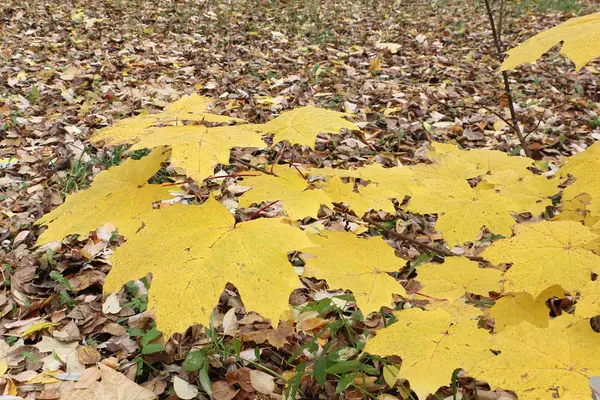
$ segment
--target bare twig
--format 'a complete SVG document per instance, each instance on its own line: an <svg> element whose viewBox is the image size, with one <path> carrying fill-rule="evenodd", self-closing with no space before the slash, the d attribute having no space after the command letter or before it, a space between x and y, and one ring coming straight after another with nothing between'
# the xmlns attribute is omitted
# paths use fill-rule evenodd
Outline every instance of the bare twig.
<svg viewBox="0 0 600 400"><path fill-rule="evenodd" d="M261 167L256 166L252 164L242 160L235 157L230 157L230 159L236 162L246 166L250 168L264 173L270 175L275 176L279 176L274 173L267 170Z"/></svg>
<svg viewBox="0 0 600 400"><path fill-rule="evenodd" d="M513 129L517 135L524 151L527 157L531 157L531 153L526 144L526 141L520 128L514 107L512 93L509 81L508 72L504 70L502 73L505 91L511 116ZM503 61L502 49L499 36L495 25L493 13L491 9L490 2L489 0L484 0L491 28L495 46L497 51L497 57L499 61Z"/></svg>
<svg viewBox="0 0 600 400"><path fill-rule="evenodd" d="M498 25L497 34L501 49L503 47L501 38L502 34L503 21L504 11L504 0L500 0L499 14Z"/></svg>
<svg viewBox="0 0 600 400"><path fill-rule="evenodd" d="M459 108L470 109L476 111L480 109L484 109L492 113L508 125L512 129L514 130L512 123L494 110L486 106L482 106L478 105L477 107L473 106L461 105L451 105L440 101L430 96L426 96L430 99L436 103L443 106L447 108Z"/></svg>
<svg viewBox="0 0 600 400"><path fill-rule="evenodd" d="M524 135L524 138L526 138L537 130L541 123L543 119L544 113L545 115L546 109L542 114L542 115L538 121L538 122L535 127L528 132Z"/></svg>
<svg viewBox="0 0 600 400"><path fill-rule="evenodd" d="M246 221L250 221L251 220L261 213L263 211L270 207L276 203L280 201L281 200L276 200L268 204L261 208L249 217Z"/></svg>
<svg viewBox="0 0 600 400"><path fill-rule="evenodd" d="M422 248L436 253L448 257L458 256L457 255L444 248L438 248L428 244L420 242L416 239L404 234L399 233L394 230L389 229L382 224L378 223L370 218L366 217L368 218L363 218L363 220L375 226L391 236L395 237L401 240L409 242L418 246ZM465 257L473 261L483 261L484 259L478 256L470 256L462 255Z"/></svg>

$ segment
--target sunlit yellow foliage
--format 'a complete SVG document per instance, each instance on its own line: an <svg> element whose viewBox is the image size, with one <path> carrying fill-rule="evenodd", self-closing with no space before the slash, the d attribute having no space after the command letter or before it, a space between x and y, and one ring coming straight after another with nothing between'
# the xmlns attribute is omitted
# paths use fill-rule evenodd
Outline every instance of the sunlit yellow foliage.
<svg viewBox="0 0 600 400"><path fill-rule="evenodd" d="M392 198L396 197L396 192L390 190L382 185L372 184L365 186L359 185L356 191L352 189L354 186L353 182L345 184L337 177L333 177L327 184L323 186L323 190L330 198L332 202L347 204L349 208L353 210L358 217L362 216L370 209L385 211L394 214L395 208L391 200Z"/></svg>
<svg viewBox="0 0 600 400"><path fill-rule="evenodd" d="M444 239L451 245L474 240L482 226L486 226L491 232L505 236L511 236L511 227L516 223L510 213L518 213L529 211L536 215L540 213L546 206L551 204L549 199L543 202L538 202L535 196L533 202L530 196L523 197L519 191L505 194L488 189L471 188L466 181L456 181L450 188L447 182L441 182L440 187L411 187L411 199L405 208L409 211L419 213L438 213L436 228L444 235ZM555 190L547 191L547 196L551 196ZM536 181L545 187L545 181Z"/></svg>
<svg viewBox="0 0 600 400"><path fill-rule="evenodd" d="M495 242L492 246L483 252L482 256L493 263L512 263L512 267L505 273L506 282L504 288L506 292L526 292L536 297L547 288L554 285L559 285L568 292L575 292L583 287L590 278L592 272L600 272L600 257L585 248L587 244L598 239L598 235L592 233L590 229L574 221L541 221L536 223L518 224L514 226L515 236Z"/></svg>
<svg viewBox="0 0 600 400"><path fill-rule="evenodd" d="M574 220L582 220L586 225L590 226L600 219L600 172L600 143L595 143L584 151L574 156L567 159L564 166L559 170L559 174L563 177L569 175L575 178L575 182L566 187L563 193L563 200L565 204L563 211L566 209L567 213L563 218L573 217Z"/></svg>
<svg viewBox="0 0 600 400"><path fill-rule="evenodd" d="M359 130L358 126L344 118L347 114L311 106L303 107L284 112L278 117L262 125L261 128L265 133L274 133L274 143L286 140L293 144L297 144L314 147L317 135L320 133L339 133L340 129L355 130Z"/></svg>
<svg viewBox="0 0 600 400"><path fill-rule="evenodd" d="M89 189L80 191L67 196L64 203L35 222L40 225L47 225L48 229L39 236L37 243L39 245L54 241L59 241L71 234L85 235L106 223L112 222L117 228L119 234L128 237L134 234L143 224L140 215L152 211L152 203L159 200L170 198L169 188L146 183L159 169L162 162L166 161L169 155L168 151L162 147L156 149L149 155L138 161L131 159L118 166L109 169L98 174Z"/></svg>
<svg viewBox="0 0 600 400"><path fill-rule="evenodd" d="M492 387L512 388L518 395L520 400L550 400L555 399L578 400L590 398L589 376L600 375L600 358L597 353L600 346L600 335L592 330L588 320L576 322L573 316L565 314L548 322L548 328L542 328L526 323L505 328L500 334L496 334L490 348L500 352L497 356L489 351L487 360L480 360L468 371L470 375L478 379L487 381Z"/></svg>
<svg viewBox="0 0 600 400"><path fill-rule="evenodd" d="M283 201L283 207L288 217L295 220L307 217L316 217L321 204L330 204L330 197L317 186L311 186L300 174L294 167L281 166L275 169L276 176L264 174L256 177L249 177L243 180L243 185L253 188L247 192L239 199L241 207L247 207L254 203L268 202L278 200Z"/></svg>
<svg viewBox="0 0 600 400"><path fill-rule="evenodd" d="M575 314L578 318L591 318L600 315L600 280L593 281L589 280L580 290L580 297L576 305Z"/></svg>
<svg viewBox="0 0 600 400"><path fill-rule="evenodd" d="M480 361L489 357L491 345L491 336L488 331L478 328L477 321L470 318L472 314L467 312L457 318L443 309L439 308L431 311L425 311L418 309L409 309L393 313L398 321L385 329L378 331L376 336L368 341L364 351L368 353L384 356L391 355L402 355L401 376L409 380L411 389L415 391L420 398L425 399L429 393L433 393L441 386L449 385L453 371L458 367L470 371Z"/></svg>
<svg viewBox="0 0 600 400"><path fill-rule="evenodd" d="M246 124L240 125L207 128L203 126L172 126L161 128L160 132L142 137L132 148L132 150L168 145L172 147L171 165L186 170L186 175L199 182L212 175L217 164L229 164L230 148L235 146L244 147L261 147L265 146L260 134L256 129L257 125Z"/></svg>
<svg viewBox="0 0 600 400"><path fill-rule="evenodd" d="M448 257L443 264L428 263L417 267L418 276L417 278L424 286L418 293L425 295L425 299L433 297L438 301L443 300L451 303L463 296L468 292L471 293L486 296L492 291L500 293L501 289L500 281L502 280L502 273L498 270L491 268L480 268L477 263L463 257Z"/></svg>
<svg viewBox="0 0 600 400"><path fill-rule="evenodd" d="M550 316L550 310L545 304L548 299L552 297L562 298L565 294L561 287L557 285L544 290L535 300L531 294L524 292L509 294L497 300L495 304L489 311L489 316L495 319L494 332L501 332L505 327L517 325L524 321L539 327L547 327Z"/></svg>
<svg viewBox="0 0 600 400"><path fill-rule="evenodd" d="M208 108L214 101L214 99L195 94L184 96L180 99L166 106L162 112L154 114L146 114L120 120L108 127L99 130L92 136L91 140L96 143L101 142L112 145L119 144L134 143L148 135L161 132L162 127L183 122L184 121L220 123L239 122L246 122L243 120L231 117L212 114L208 112Z"/></svg>
<svg viewBox="0 0 600 400"><path fill-rule="evenodd" d="M501 70L508 70L513 69L519 65L525 63L531 63L535 61L554 46L562 42L561 54L571 59L575 64L576 70L580 69L587 63L600 55L600 13L596 13L580 17L570 19L554 27L544 31L532 37L520 44L516 47L506 52L510 56L502 63Z"/></svg>
<svg viewBox="0 0 600 400"><path fill-rule="evenodd" d="M235 284L248 311L255 311L276 325L279 318L288 308L288 299L291 292L299 286L299 280L287 258L287 252L297 249L311 247L312 243L302 231L285 223L280 219L259 219L237 224L229 211L213 198L201 206L177 205L164 209L154 211L144 217L145 227L116 250L111 259L113 266L105 281L104 292L118 291L127 282L152 272L152 283L150 291L148 308L154 315L158 327L167 337L176 332L181 332L191 325L201 323L208 326L210 316L227 282Z"/></svg>
<svg viewBox="0 0 600 400"><path fill-rule="evenodd" d="M387 273L398 272L406 262L395 256L394 251L384 240L377 238L365 239L348 232L325 231L324 236L312 235L311 239L318 247L302 250L312 256L303 257L306 263L305 270L303 275L325 279L331 289L344 289L351 290L355 297L357 305L365 316L370 313L379 311L382 306L391 307L392 303L392 294L405 294L404 288L392 277Z"/></svg>

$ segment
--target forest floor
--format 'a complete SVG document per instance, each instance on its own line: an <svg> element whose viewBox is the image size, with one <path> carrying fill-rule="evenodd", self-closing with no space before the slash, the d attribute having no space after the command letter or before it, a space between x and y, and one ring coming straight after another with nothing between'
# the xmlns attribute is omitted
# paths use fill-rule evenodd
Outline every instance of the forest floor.
<svg viewBox="0 0 600 400"><path fill-rule="evenodd" d="M276 379L277 388L269 395L250 371L267 369L280 377L291 377L300 360L287 361L307 344L322 327L343 317L344 312L328 309L303 324L274 330L259 318L245 315L233 286L223 292L214 331L197 326L170 339L159 352L142 353L144 345L157 339L147 307L148 280L133 281L119 293L116 308L103 308L102 285L111 265L101 256L91 256L85 240L71 240L40 251L34 244L41 230L34 222L64 201L66 195L90 185L96 173L124 160L128 150L124 146L98 148L87 142L91 134L117 120L144 112L155 112L185 94L198 93L216 99L212 111L262 124L289 109L310 105L351 113L364 133L362 138L339 138L333 148L325 144L315 150L300 149L296 156L305 164L336 166L362 162L375 149L382 164L421 162L423 150L431 141L450 141L466 148L489 148L522 155L521 144L499 116L509 119L507 102L484 6L479 1L443 0L361 0L253 1L132 0L62 1L4 0L0 6L0 313L0 359L7 359L11 371L0 378L0 395L16 394L25 399L56 399L72 377L46 375L50 348L63 360L80 368L99 362L114 368L163 399L189 398L191 387L173 388L173 377L182 375L181 365L190 349L213 347L215 355L231 344L231 336L223 335L223 315L235 305L238 316L235 328L242 352L255 361L234 363L236 368L211 360L210 378L216 400L281 397L284 381ZM536 63L509 72L517 111L534 159L552 162L581 151L600 138L598 62L591 62L579 72L555 49ZM508 2L501 35L506 49L571 17L594 11L591 3L571 1L535 1ZM298 398L406 398L407 394L378 380L358 383L337 395L335 379L321 388L310 375L298 380ZM313 281L292 303L323 307L324 288ZM515 398L510 393L479 383L479 399ZM375 318L351 323L357 335L382 324ZM464 395L473 397L473 383L466 379L459 382ZM350 333L339 333L338 344L351 347ZM323 214L329 225L342 224L332 212ZM449 386L439 390L440 399L452 394ZM405 231L415 237L426 233Z"/></svg>

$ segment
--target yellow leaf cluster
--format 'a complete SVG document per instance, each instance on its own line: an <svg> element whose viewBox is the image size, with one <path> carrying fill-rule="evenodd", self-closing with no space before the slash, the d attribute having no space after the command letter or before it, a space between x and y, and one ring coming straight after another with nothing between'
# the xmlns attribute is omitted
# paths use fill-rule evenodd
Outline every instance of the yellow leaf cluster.
<svg viewBox="0 0 600 400"><path fill-rule="evenodd" d="M567 159L564 166L559 170L559 174L565 179L568 175L575 178L575 182L566 187L563 193L563 200L566 206L566 211L570 214L577 220L582 220L588 226L594 225L600 218L600 174L597 173L600 169L600 143L596 142L585 151Z"/></svg>
<svg viewBox="0 0 600 400"><path fill-rule="evenodd" d="M516 47L506 52L509 57L502 63L501 70L508 70L516 68L519 64L530 63L535 61L554 46L562 42L561 54L571 59L575 64L576 70L580 69L587 63L600 55L600 13L597 13L570 19L554 27L544 31L534 36L520 44Z"/></svg>
<svg viewBox="0 0 600 400"><path fill-rule="evenodd" d="M443 264L428 263L417 267L418 279L425 287L419 291L418 295L423 295L427 298L433 298L451 303L459 299L467 293L479 294L484 296L488 296L489 292L501 292L501 287L502 273L498 270L491 268L480 268L477 262L471 261L463 257L447 258Z"/></svg>
<svg viewBox="0 0 600 400"><path fill-rule="evenodd" d="M377 193L367 199L367 205L385 210L391 210L390 206L384 207L388 198L402 199L406 196L410 196L410 200L404 208L408 211L418 213L438 213L436 227L450 245L460 244L468 241L474 241L483 226L494 233L509 237L515 221L511 214L526 212L538 215L551 203L549 197L558 192L558 181L535 175L526 169L532 163L528 159L510 156L496 150L477 150L465 151L446 145L435 144L432 154L433 163L405 167L385 168L378 164L372 164L356 170L314 169L308 172L314 175L334 177L346 176L363 179L377 184L374 188ZM472 188L467 179L482 177L482 183Z"/></svg>
<svg viewBox="0 0 600 400"><path fill-rule="evenodd" d="M303 276L326 280L331 289L351 290L363 315L393 306L393 294L431 302L424 310L412 308L394 312L397 322L366 342L366 353L402 356L401 374L422 399L448 383L456 367L492 385L517 390L522 399L581 398L587 389L586 376L598 373L600 365L592 349L600 343L584 320L600 313L599 287L590 277L599 270L600 197L598 175L600 148L597 144L566 162L557 175L576 178L563 192L563 219L516 224L514 215L527 212L539 217L562 181L532 174L530 160L491 150L461 150L454 146L436 144L429 155L432 163L388 168L376 163L354 170L306 169L276 166L275 174L244 178L243 185L250 187L238 200L242 207L269 201L280 201L287 216L294 220L317 216L320 204L344 203L359 216L372 209L396 213L392 199L400 200L405 211L437 215L436 227L450 246L475 241L483 227L506 238L497 240L480 255L493 266L484 266L463 257L446 257L443 263L429 263L416 267L417 279L424 287L418 292L407 292L392 274L401 270L404 262L382 238L365 239L347 232L326 231L312 236L281 218L258 219L237 223L231 212L211 196L203 205L175 205L154 210L151 203L170 197L167 187L147 183L171 153L171 163L199 182L213 173L215 165L228 163L232 146L263 147L262 133L274 134L274 143L284 140L313 147L317 134L359 129L341 113L310 107L289 111L263 125L240 124L229 126L178 125L178 121L244 122L208 113L211 100L193 94L165 108L162 113L131 118L95 134L94 140L109 143L133 143L133 149L156 148L150 155L138 161L131 160L97 175L90 189L68 196L64 204L37 222L49 226L37 243L59 240L72 233L83 235L110 221L127 240L110 256L113 266L104 284L105 293L117 291L127 282L152 273L148 308L155 316L157 327L168 337L197 323L207 325L226 283L235 284L248 311L255 311L275 324L289 308L289 294L301 284L287 257L289 252L300 250L306 263ZM550 320L545 302L551 296L563 297L565 292L581 294L574 314ZM461 298L495 297L500 296L484 318L495 319L493 333L478 327L483 310L462 304Z"/></svg>
<svg viewBox="0 0 600 400"><path fill-rule="evenodd" d="M194 94L182 98L166 107L163 112L138 116L122 120L109 127L97 131L90 140L95 143L101 142L111 145L133 143L132 150L166 145L172 147L172 165L184 169L187 175L198 182L212 175L216 164L228 164L231 147L265 147L261 132L274 135L275 143L284 140L313 147L318 133L338 133L340 129L359 130L358 126L343 118L346 114L324 109L308 106L285 112L278 117L262 125L246 124L244 120L209 113L208 111L213 99ZM232 126L208 127L201 125L181 125L183 121L190 122L230 123L237 122Z"/></svg>
<svg viewBox="0 0 600 400"><path fill-rule="evenodd" d="M246 121L236 118L208 113L209 106L215 101L213 99L195 94L184 96L180 99L166 106L162 112L154 114L144 114L134 117L122 119L110 126L99 130L92 136L91 140L96 143L103 142L107 145L115 145L120 144L135 143L146 136L158 133L166 126L182 123L184 121L220 123L225 123L236 122L240 123Z"/></svg>

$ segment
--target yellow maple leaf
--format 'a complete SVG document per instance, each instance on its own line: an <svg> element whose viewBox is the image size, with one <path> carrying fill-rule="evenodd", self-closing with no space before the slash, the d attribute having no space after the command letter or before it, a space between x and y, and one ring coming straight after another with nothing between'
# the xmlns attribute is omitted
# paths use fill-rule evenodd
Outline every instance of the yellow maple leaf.
<svg viewBox="0 0 600 400"><path fill-rule="evenodd" d="M538 327L547 327L550 316L550 310L545 304L548 299L555 296L561 298L565 295L564 290L560 286L556 285L545 290L535 298L530 294L525 292L507 294L495 302L494 306L489 309L489 316L495 319L494 332L500 332L508 326L514 326L520 324L523 320Z"/></svg>
<svg viewBox="0 0 600 400"><path fill-rule="evenodd" d="M536 297L547 288L554 285L559 285L566 291L573 293L581 288L589 279L591 273L600 271L600 257L585 248L587 244L597 240L598 235L592 233L590 229L574 221L541 221L534 223L518 224L514 226L515 236L498 241L483 252L482 256L493 263L512 263L511 267L505 274L506 281L504 288L506 292L527 292Z"/></svg>
<svg viewBox="0 0 600 400"><path fill-rule="evenodd" d="M485 329L478 329L477 321L470 319L471 314L457 318L447 311L441 308L429 311L414 308L393 313L398 321L386 328L378 331L376 337L368 340L364 352L382 356L399 355L402 359L401 376L409 380L411 389L415 391L420 399L426 399L428 394L436 392L439 387L449 385L453 371L458 367L468 371L480 361L489 357L489 351L491 340L490 334Z"/></svg>
<svg viewBox="0 0 600 400"><path fill-rule="evenodd" d="M575 308L575 315L579 318L591 318L600 315L600 280L593 281L589 280L580 290L580 296Z"/></svg>
<svg viewBox="0 0 600 400"><path fill-rule="evenodd" d="M306 106L281 113L280 116L262 125L261 129L267 133L274 133L274 143L286 140L293 144L297 144L314 147L316 138L319 133L339 133L340 129L355 130L360 130L358 126L342 117L349 115L348 114L310 106Z"/></svg>
<svg viewBox="0 0 600 400"><path fill-rule="evenodd" d="M239 198L240 205L245 208L254 203L259 204L264 201L272 201L279 200L283 202L283 207L288 217L294 220L302 219L308 216L316 217L321 204L328 204L332 201L327 194L316 186L311 186L300 174L295 168L291 167L277 168L275 171L278 176L264 174L256 177L249 177L243 180L243 185L253 187Z"/></svg>
<svg viewBox="0 0 600 400"><path fill-rule="evenodd" d="M502 171L525 171L527 167L531 165L532 161L528 158L516 156L511 156L506 153L497 150L481 149L462 150L455 146L434 142L431 146L434 151L428 154L434 163L432 173L435 175L443 175L455 179L467 179L476 177L481 175L492 174ZM425 163L422 167L420 164L411 168L423 169L427 169Z"/></svg>
<svg viewBox="0 0 600 400"><path fill-rule="evenodd" d="M434 263L429 263L422 265L417 268L417 280L424 285L423 289L419 290L419 293L427 296L452 302L464 296L467 292L481 295L488 296L490 291L501 292L501 287L500 282L502 279L502 275L501 271L491 268L480 268L477 263L463 257L446 257L444 264Z"/></svg>
<svg viewBox="0 0 600 400"><path fill-rule="evenodd" d="M492 190L486 189L471 188L466 181L456 181L452 182L440 181L440 187L412 187L410 192L411 198L408 204L402 207L409 211L419 213L438 213L436 229L442 233L447 243L453 245L475 240L477 234L484 225L493 233L507 236L511 235L511 226L516 223L510 212L518 213L541 207L536 203L519 201L499 194ZM548 205L552 203L548 199Z"/></svg>
<svg viewBox="0 0 600 400"><path fill-rule="evenodd" d="M567 210L567 215L558 219L573 217L574 220L581 220L587 225L593 225L600 216L600 176L597 172L600 168L600 143L595 143L584 151L574 156L567 158L564 165L559 169L559 175L563 177L570 175L575 178L575 182L566 187L562 195L563 205L563 210Z"/></svg>
<svg viewBox="0 0 600 400"><path fill-rule="evenodd" d="M587 63L600 55L600 13L596 13L580 17L570 19L554 27L544 31L532 37L520 44L516 47L506 52L509 56L503 63L501 67L501 71L513 69L521 64L534 62L555 45L562 42L561 54L571 59L575 64L576 70L580 69Z"/></svg>
<svg viewBox="0 0 600 400"><path fill-rule="evenodd" d="M514 170L507 174L501 172L496 175L488 175L483 178L487 182L495 182L493 188L500 196L511 199L519 203L526 205L520 211L528 211L535 215L542 213L551 203L550 197L556 194L559 190L557 186L560 183L556 180L552 180L540 175L535 175L527 173L525 176ZM502 178L496 179L500 174Z"/></svg>
<svg viewBox="0 0 600 400"><path fill-rule="evenodd" d="M600 359L597 354L597 350L600 346L600 335L593 331L588 321L576 322L572 316L565 314L550 321L547 328L542 328L529 324L522 323L516 326L510 326L494 336L492 348L501 353L494 355L490 352L489 358L478 362L469 372L471 376L487 381L493 389L498 387L514 390L521 400L549 400L558 398L568 400L578 400L590 398L589 377L600 374Z"/></svg>
<svg viewBox="0 0 600 400"><path fill-rule="evenodd" d="M93 143L103 142L107 145L111 145L133 143L148 135L160 132L164 126L183 121L193 121L198 122L203 121L215 123L242 122L246 122L243 120L227 116L218 115L207 112L208 108L215 101L213 99L195 94L184 96L180 99L166 106L162 113L148 114L123 119L116 122L110 126L99 130L92 135L91 140Z"/></svg>
<svg viewBox="0 0 600 400"><path fill-rule="evenodd" d="M382 200L394 197L400 201L406 196L412 197L407 205L402 207L407 211L419 213L438 213L436 228L443 234L446 241L452 245L475 240L477 234L484 225L492 232L506 236L511 234L510 228L515 222L510 213L530 212L536 216L551 204L549 197L557 193L559 181L549 180L542 176L536 176L525 168L531 164L531 160L520 157L512 157L502 152L491 150L476 150L464 151L448 145L434 144L432 153L433 163L391 168L385 168L379 164L371 164L355 170L347 171L331 168L313 169L309 172L314 175L339 177L344 176L357 177L377 184L376 188L381 193L373 193L381 208L391 212L391 208L383 208ZM484 176L484 182L473 189L465 179Z"/></svg>
<svg viewBox="0 0 600 400"><path fill-rule="evenodd" d="M405 294L404 288L387 272L398 272L406 262L395 256L394 249L383 240L379 238L363 239L349 232L325 231L322 236L311 235L311 239L318 247L302 250L314 257L304 257L306 263L303 275L326 280L331 289L347 289L353 292L357 305L365 316L373 312L379 311L382 306L391 307L392 303L392 294Z"/></svg>
<svg viewBox="0 0 600 400"><path fill-rule="evenodd" d="M64 203L38 220L35 224L42 225L47 225L48 229L39 236L36 244L40 245L54 241L59 241L70 234L85 235L106 223L112 222L117 227L119 234L128 237L133 234L143 225L139 216L152 210L152 202L170 198L169 188L158 185L147 184L147 181L159 170L160 166L169 156L169 151L162 147L156 149L152 153L138 161L131 159L96 175L90 188L67 196Z"/></svg>
<svg viewBox="0 0 600 400"><path fill-rule="evenodd" d="M568 157L563 160L563 164L558 171L558 175L565 178L569 173L575 176L580 175L585 176L589 169L592 168L597 167L600 162L600 142L596 142L581 152L570 157Z"/></svg>
<svg viewBox="0 0 600 400"><path fill-rule="evenodd" d="M172 126L161 128L158 132L143 137L133 146L132 150L157 147L163 145L168 145L172 147L171 166L181 168L186 171L186 175L199 182L212 175L217 164L229 164L230 150L233 146L246 147L265 147L261 134L256 129L257 125L244 124L240 125L208 128L200 125L190 126Z"/></svg>
<svg viewBox="0 0 600 400"><path fill-rule="evenodd" d="M357 191L353 190L353 183L344 184L339 177L333 177L322 189L330 198L331 202L342 203L346 203L359 217L364 215L369 209L381 210L393 214L395 213L395 208L391 200L397 196L397 192L390 190L382 185L372 184L365 186L359 186Z"/></svg>
<svg viewBox="0 0 600 400"><path fill-rule="evenodd" d="M178 205L154 211L144 216L145 227L116 250L111 259L113 266L105 281L104 289L105 293L117 291L128 281L142 277L149 273L153 275L149 298L148 309L154 314L158 329L168 337L198 323L208 325L211 313L228 281L236 286L248 311L253 310L276 325L280 315L288 309L289 294L299 286L299 280L287 258L287 251L313 246L304 232L285 223L280 219L259 219L237 224L230 212L215 199L211 198L201 206Z"/></svg>

